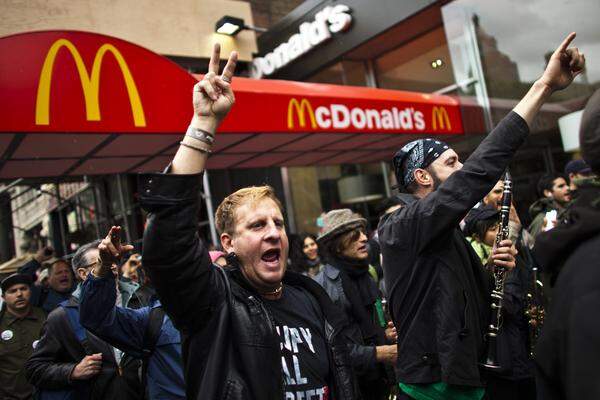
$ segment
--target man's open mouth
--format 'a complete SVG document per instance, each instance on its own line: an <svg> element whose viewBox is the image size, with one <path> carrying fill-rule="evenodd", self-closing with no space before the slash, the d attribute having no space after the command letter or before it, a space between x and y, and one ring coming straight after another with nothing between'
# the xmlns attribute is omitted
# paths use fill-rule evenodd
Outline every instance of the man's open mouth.
<svg viewBox="0 0 600 400"><path fill-rule="evenodd" d="M261 257L261 258L264 262L271 263L279 263L280 256L281 254L281 250L279 249L270 249L266 251L265 251Z"/></svg>

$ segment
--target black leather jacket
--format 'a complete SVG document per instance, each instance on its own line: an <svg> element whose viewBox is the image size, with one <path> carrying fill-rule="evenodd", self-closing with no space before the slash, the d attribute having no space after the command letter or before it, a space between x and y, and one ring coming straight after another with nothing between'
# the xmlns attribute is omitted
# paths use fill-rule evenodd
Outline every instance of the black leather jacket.
<svg viewBox="0 0 600 400"><path fill-rule="evenodd" d="M140 177L141 198L142 206L150 212L144 239L143 254L144 264L166 311L182 334L184 367L187 386L187 399L230 399L281 400L284 396L281 366L280 342L270 315L258 294L247 284L236 266L229 266L222 269L212 264L206 248L198 236L196 218L198 210L201 175L148 174ZM284 278L284 285L293 285L315 299L323 311L325 332L329 347L333 398L346 400L359 398L347 352L345 336L341 333L346 323L322 288L311 279L288 271Z"/></svg>
<svg viewBox="0 0 600 400"><path fill-rule="evenodd" d="M489 320L490 282L470 244L468 244L459 228L460 221L494 186L529 132L527 124L518 114L511 111L483 141L465 162L462 169L455 171L433 192L383 217L378 228L380 245L382 250L384 275L389 305L398 335L399 354L397 368L398 381L404 383L429 383L442 381L453 385L482 386L478 364L485 351L483 339Z"/></svg>

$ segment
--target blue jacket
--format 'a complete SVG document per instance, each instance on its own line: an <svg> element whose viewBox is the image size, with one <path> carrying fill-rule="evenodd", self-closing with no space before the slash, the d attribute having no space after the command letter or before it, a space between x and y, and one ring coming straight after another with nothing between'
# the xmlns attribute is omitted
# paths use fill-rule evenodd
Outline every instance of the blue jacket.
<svg viewBox="0 0 600 400"><path fill-rule="evenodd" d="M116 299L115 283L113 278L97 278L90 274L82 286L80 321L84 327L115 347L132 356L142 358L144 336L149 323L150 309L161 306L157 300L151 307L146 306L138 309L132 309L114 306ZM165 315L156 347L153 351L148 363L147 376L148 391L151 399L185 399L185 388L182 365L181 350L181 340L179 332L175 329L170 319Z"/></svg>

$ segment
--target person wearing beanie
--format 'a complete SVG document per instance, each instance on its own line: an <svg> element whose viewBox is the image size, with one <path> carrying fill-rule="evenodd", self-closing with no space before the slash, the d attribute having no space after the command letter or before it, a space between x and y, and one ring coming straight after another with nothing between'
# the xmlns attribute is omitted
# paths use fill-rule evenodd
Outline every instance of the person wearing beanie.
<svg viewBox="0 0 600 400"><path fill-rule="evenodd" d="M499 211L490 205L486 205L481 207L472 209L464 220L465 224L463 230L464 233L483 265L487 264L488 259L491 254L498 228L499 217Z"/></svg>
<svg viewBox="0 0 600 400"><path fill-rule="evenodd" d="M588 178L592 173L590 166L582 159L570 160L565 167L564 173L569 179L570 191L574 193L577 189L577 181Z"/></svg>
<svg viewBox="0 0 600 400"><path fill-rule="evenodd" d="M537 389L540 399L557 400L583 400L600 399L600 369L596 368L600 356L600 321L596 316L600 307L600 220L600 127L600 89L592 95L585 108L580 128L580 145L583 158L595 175L578 181L576 195L564 217L554 229L539 235L534 248L535 255L542 268L551 274L553 283L552 300L535 352Z"/></svg>
<svg viewBox="0 0 600 400"><path fill-rule="evenodd" d="M15 273L5 278L0 284L2 295L3 305L0 311L0 398L4 400L30 399L35 388L27 382L23 366L32 352L33 346L40 336L40 331L46 316L41 308L33 307L31 302L32 290L31 292L32 280L27 274Z"/></svg>
<svg viewBox="0 0 600 400"><path fill-rule="evenodd" d="M382 400L388 398L391 387L394 383L393 374L389 368L395 364L397 357L393 326L391 326L386 337L386 328L388 324L383 314L380 295L375 282L369 273L369 256L366 232L366 220L349 209L339 209L328 212L324 217L324 227L317 241L325 256L326 264L323 269L315 278L339 307L350 322L349 334L353 340L350 353L351 362L357 374L359 386L365 399Z"/></svg>
<svg viewBox="0 0 600 400"><path fill-rule="evenodd" d="M397 181L402 191L413 194L415 201L383 217L378 227L389 306L397 331L399 354L396 371L401 393L398 398L453 400L460 399L481 400L485 394L485 379L479 367L486 349L485 335L490 321L490 280L479 259L458 227L462 219L498 182L518 149L525 141L536 114L553 92L566 88L584 68L584 58L576 48L568 48L575 36L572 32L553 53L544 72L514 109L490 132L463 165L455 151L447 144L433 138L412 141L397 152L392 161ZM515 252L509 239L493 250L491 257L495 266L511 270L515 265Z"/></svg>
<svg viewBox="0 0 600 400"><path fill-rule="evenodd" d="M499 360L504 369L501 376L490 375L487 379L487 387L486 394L488 400L521 399L535 399L535 384L533 370L533 364L530 354L528 342L529 334L528 319L525 314L527 306L526 297L531 288L532 276L531 269L526 263L524 256L526 250L516 255L516 267L506 275L504 286L502 328L498 335ZM484 268L489 264L489 260L499 228L499 211L490 204L471 210L465 219L464 233L478 255Z"/></svg>

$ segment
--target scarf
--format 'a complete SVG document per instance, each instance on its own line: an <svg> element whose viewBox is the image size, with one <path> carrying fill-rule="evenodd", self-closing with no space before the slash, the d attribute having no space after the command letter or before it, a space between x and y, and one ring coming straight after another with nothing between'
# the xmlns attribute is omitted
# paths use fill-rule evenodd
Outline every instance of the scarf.
<svg viewBox="0 0 600 400"><path fill-rule="evenodd" d="M319 257L318 256L315 260L311 260L306 257L306 264L309 269L312 268L318 267L321 265L321 261Z"/></svg>
<svg viewBox="0 0 600 400"><path fill-rule="evenodd" d="M369 273L369 266L368 259L362 260L357 260L336 256L329 259L330 264L335 268L339 270L344 293L351 305L351 313L358 324L365 344L368 345L374 345L383 343L385 333L382 328L377 325L374 320L375 306L378 296L376 285Z"/></svg>

